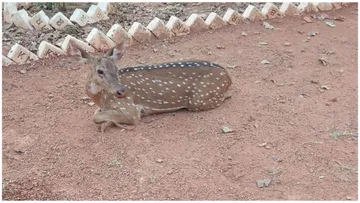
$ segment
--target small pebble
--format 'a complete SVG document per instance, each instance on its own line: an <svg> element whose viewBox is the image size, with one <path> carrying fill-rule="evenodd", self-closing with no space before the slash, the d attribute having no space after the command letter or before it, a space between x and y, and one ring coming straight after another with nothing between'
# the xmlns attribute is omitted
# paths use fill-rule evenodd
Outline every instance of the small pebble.
<svg viewBox="0 0 360 203"><path fill-rule="evenodd" d="M234 131L234 130L226 126L223 126L221 130L222 130L223 133L230 133Z"/></svg>
<svg viewBox="0 0 360 203"><path fill-rule="evenodd" d="M248 35L244 32L242 32L242 36L246 36Z"/></svg>
<svg viewBox="0 0 360 203"><path fill-rule="evenodd" d="M24 70L21 70L20 73L22 74L24 74L28 71Z"/></svg>
<svg viewBox="0 0 360 203"><path fill-rule="evenodd" d="M285 45L283 46L290 46L292 45L288 42L287 42L283 44Z"/></svg>
<svg viewBox="0 0 360 203"><path fill-rule="evenodd" d="M87 104L90 106L96 105L95 104L95 103L91 101Z"/></svg>
<svg viewBox="0 0 360 203"><path fill-rule="evenodd" d="M159 163L163 163L165 161L162 159L157 159L157 161L155 162Z"/></svg>

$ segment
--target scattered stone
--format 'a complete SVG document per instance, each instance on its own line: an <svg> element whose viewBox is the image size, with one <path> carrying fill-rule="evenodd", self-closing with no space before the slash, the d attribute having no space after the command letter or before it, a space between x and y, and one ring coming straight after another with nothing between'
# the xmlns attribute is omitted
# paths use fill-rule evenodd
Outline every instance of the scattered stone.
<svg viewBox="0 0 360 203"><path fill-rule="evenodd" d="M97 6L106 14L108 14L112 12L113 8L110 3L111 2L99 2Z"/></svg>
<svg viewBox="0 0 360 203"><path fill-rule="evenodd" d="M333 5L329 2L313 2L313 5L319 9L321 11L329 11L333 9Z"/></svg>
<svg viewBox="0 0 360 203"><path fill-rule="evenodd" d="M2 56L2 62L3 66L7 66L13 64L15 64L12 60L7 57L3 55Z"/></svg>
<svg viewBox="0 0 360 203"><path fill-rule="evenodd" d="M343 7L342 6L341 3L334 3L336 2L332 3L332 5L333 5L335 9L339 9Z"/></svg>
<svg viewBox="0 0 360 203"><path fill-rule="evenodd" d="M261 63L264 64L269 64L271 63L267 60L262 60Z"/></svg>
<svg viewBox="0 0 360 203"><path fill-rule="evenodd" d="M141 23L135 21L131 27L128 32L130 36L140 43L144 43L149 42L151 41L151 37L152 35L150 31L144 27Z"/></svg>
<svg viewBox="0 0 360 203"><path fill-rule="evenodd" d="M340 16L338 17L334 17L333 20L337 21L344 22L345 17L344 16Z"/></svg>
<svg viewBox="0 0 360 203"><path fill-rule="evenodd" d="M98 51L101 52L105 52L116 46L115 42L114 42L108 37L106 35L96 28L93 28L86 39L86 41Z"/></svg>
<svg viewBox="0 0 360 203"><path fill-rule="evenodd" d="M238 66L236 65L228 65L227 68L232 69L234 69Z"/></svg>
<svg viewBox="0 0 360 203"><path fill-rule="evenodd" d="M73 24L65 15L60 12L57 13L50 19L49 24L53 27L58 30L62 30L69 25L73 25Z"/></svg>
<svg viewBox="0 0 360 203"><path fill-rule="evenodd" d="M319 84L319 82L315 80L311 80L311 83L314 84Z"/></svg>
<svg viewBox="0 0 360 203"><path fill-rule="evenodd" d="M272 19L277 17L280 16L280 12L278 8L272 3L271 2L267 2L264 6L261 11L262 15L266 16L268 19Z"/></svg>
<svg viewBox="0 0 360 203"><path fill-rule="evenodd" d="M42 58L49 57L54 55L58 56L61 55L65 55L65 52L59 48L45 41L42 41L39 46L37 53L38 57L42 59Z"/></svg>
<svg viewBox="0 0 360 203"><path fill-rule="evenodd" d="M121 44L125 39L125 45L126 47L130 46L133 42L133 40L132 38L126 30L119 24L114 24L107 33L106 35L111 39L117 44Z"/></svg>
<svg viewBox="0 0 360 203"><path fill-rule="evenodd" d="M332 22L324 22L330 27L336 27L336 25Z"/></svg>
<svg viewBox="0 0 360 203"><path fill-rule="evenodd" d="M79 49L76 47L79 47L85 51L92 53L96 52L95 51L95 49L91 46L90 46L86 43L75 38L70 35L67 35L61 45L61 49L68 55L79 55L80 53ZM75 46L70 45L73 43Z"/></svg>
<svg viewBox="0 0 360 203"><path fill-rule="evenodd" d="M330 90L330 88L325 85L323 85L319 88L326 90Z"/></svg>
<svg viewBox="0 0 360 203"><path fill-rule="evenodd" d="M264 147L268 144L266 142L264 143L259 144L260 147Z"/></svg>
<svg viewBox="0 0 360 203"><path fill-rule="evenodd" d="M284 2L281 6L279 12L280 10L281 15L299 15L300 13L300 11L293 3L289 2Z"/></svg>
<svg viewBox="0 0 360 203"><path fill-rule="evenodd" d="M244 32L242 32L242 36L246 36L248 35Z"/></svg>
<svg viewBox="0 0 360 203"><path fill-rule="evenodd" d="M316 6L312 5L314 4L310 2L302 2L298 5L298 9L302 12L309 12L313 11L318 12L319 10Z"/></svg>
<svg viewBox="0 0 360 203"><path fill-rule="evenodd" d="M329 15L328 15L324 13L323 13L321 14L317 17L317 18L322 21L328 19L330 19Z"/></svg>
<svg viewBox="0 0 360 203"><path fill-rule="evenodd" d="M223 18L223 20L232 25L236 25L239 24L244 21L243 17L237 12L234 10L230 8L229 7L225 14Z"/></svg>
<svg viewBox="0 0 360 203"><path fill-rule="evenodd" d="M207 25L212 29L217 29L222 27L228 24L227 23L227 22L222 19L217 13L213 12L211 13L210 13L205 21L206 26Z"/></svg>
<svg viewBox="0 0 360 203"><path fill-rule="evenodd" d="M89 102L88 103L89 106L94 106L96 104L92 101L91 101Z"/></svg>
<svg viewBox="0 0 360 203"><path fill-rule="evenodd" d="M286 43L285 41L284 46L291 46L291 43L287 42Z"/></svg>
<svg viewBox="0 0 360 203"><path fill-rule="evenodd" d="M319 176L320 181L321 180L324 179L324 176Z"/></svg>
<svg viewBox="0 0 360 203"><path fill-rule="evenodd" d="M81 9L78 9L77 7L73 13L70 18L70 21L76 22L78 25L83 26L84 26L89 23L92 22L92 21L85 11Z"/></svg>
<svg viewBox="0 0 360 203"><path fill-rule="evenodd" d="M30 22L35 29L39 31L49 31L54 29L49 25L49 18L45 13L45 12L41 10L41 11L37 13L31 18Z"/></svg>
<svg viewBox="0 0 360 203"><path fill-rule="evenodd" d="M325 59L321 58L318 60L323 64L321 65L327 66L328 64L328 63Z"/></svg>
<svg viewBox="0 0 360 203"><path fill-rule="evenodd" d="M15 62L19 64L23 64L29 62L40 59L35 54L29 51L29 50L17 43L10 49L10 50L7 56L9 58Z"/></svg>
<svg viewBox="0 0 360 203"><path fill-rule="evenodd" d="M256 183L259 188L269 187L268 186L270 185L271 181L271 179L265 179L263 180L257 180Z"/></svg>
<svg viewBox="0 0 360 203"><path fill-rule="evenodd" d="M14 13L13 13L11 18L13 23L18 27L22 28L26 30L34 30L34 29L30 22L31 19L28 14L23 8L22 10L18 11Z"/></svg>
<svg viewBox="0 0 360 203"><path fill-rule="evenodd" d="M353 199L349 196L347 196L346 198L347 200L351 200Z"/></svg>
<svg viewBox="0 0 360 203"><path fill-rule="evenodd" d="M20 70L21 75L22 74L26 74L27 71L24 69L22 70Z"/></svg>
<svg viewBox="0 0 360 203"><path fill-rule="evenodd" d="M267 145L265 147L266 149L270 149L271 147Z"/></svg>
<svg viewBox="0 0 360 203"><path fill-rule="evenodd" d="M20 149L14 149L15 152L19 154L22 154L26 152Z"/></svg>
<svg viewBox="0 0 360 203"><path fill-rule="evenodd" d="M4 16L3 14L5 22L11 24L13 22L12 19L12 15L17 12L17 8L16 4L11 2L11 3L9 2L5 3L4 4Z"/></svg>
<svg viewBox="0 0 360 203"><path fill-rule="evenodd" d="M320 33L318 32L312 32L308 33L309 38L310 37L313 37L317 35L318 34Z"/></svg>
<svg viewBox="0 0 360 203"><path fill-rule="evenodd" d="M173 174L173 170L171 168L167 173L167 175L169 175Z"/></svg>
<svg viewBox="0 0 360 203"><path fill-rule="evenodd" d="M162 159L157 159L157 161L155 162L159 163L163 163L165 161Z"/></svg>
<svg viewBox="0 0 360 203"><path fill-rule="evenodd" d="M109 18L103 10L97 5L91 5L87 12L88 13L86 13L89 18L89 23L93 23L103 20L108 20Z"/></svg>
<svg viewBox="0 0 360 203"><path fill-rule="evenodd" d="M174 16L171 16L169 20L166 25L167 28L173 32L176 36L185 35L189 34L190 32L190 27L185 24L185 23L178 18Z"/></svg>
<svg viewBox="0 0 360 203"><path fill-rule="evenodd" d="M216 48L219 49L225 49L225 46L220 45L216 45Z"/></svg>
<svg viewBox="0 0 360 203"><path fill-rule="evenodd" d="M195 32L204 31L208 29L209 29L209 27L201 17L197 14L191 14L187 20L186 20L185 24L190 28L191 32Z"/></svg>
<svg viewBox="0 0 360 203"><path fill-rule="evenodd" d="M223 126L221 130L222 130L223 133L230 133L234 131L234 130L226 126Z"/></svg>
<svg viewBox="0 0 360 203"><path fill-rule="evenodd" d="M160 19L156 17L148 24L147 29L149 30L159 39L169 39L173 37L174 33L167 28L164 22Z"/></svg>
<svg viewBox="0 0 360 203"><path fill-rule="evenodd" d="M313 21L311 17L306 16L306 17L303 18L304 21L308 23L312 23Z"/></svg>
<svg viewBox="0 0 360 203"><path fill-rule="evenodd" d="M260 42L257 44L260 48L260 46L268 45L268 43L266 42Z"/></svg>
<svg viewBox="0 0 360 203"><path fill-rule="evenodd" d="M266 22L263 22L263 26L267 29L273 30L274 29L275 29L273 26Z"/></svg>
<svg viewBox="0 0 360 203"><path fill-rule="evenodd" d="M249 19L251 21L259 20L263 20L266 19L266 16L265 16L261 13L259 9L258 10L255 6L251 5L248 5L248 6L244 12L243 14L243 18L245 19Z"/></svg>

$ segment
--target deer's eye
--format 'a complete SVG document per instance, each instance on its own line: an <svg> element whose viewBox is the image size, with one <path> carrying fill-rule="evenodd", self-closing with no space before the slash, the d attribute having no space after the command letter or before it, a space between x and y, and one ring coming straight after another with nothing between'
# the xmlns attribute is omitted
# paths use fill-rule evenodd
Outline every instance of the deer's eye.
<svg viewBox="0 0 360 203"><path fill-rule="evenodd" d="M100 69L96 71L98 72L97 73L101 75L105 74L104 73L104 71Z"/></svg>

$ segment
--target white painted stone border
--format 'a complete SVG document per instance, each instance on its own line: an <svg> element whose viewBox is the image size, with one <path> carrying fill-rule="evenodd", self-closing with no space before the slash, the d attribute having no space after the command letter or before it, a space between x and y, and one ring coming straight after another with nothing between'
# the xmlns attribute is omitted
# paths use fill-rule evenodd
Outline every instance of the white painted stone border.
<svg viewBox="0 0 360 203"><path fill-rule="evenodd" d="M261 10L255 9L252 5L248 5L247 11L252 11L245 14L239 14L239 18L236 23L229 22L230 17L228 16L236 13L232 11L230 15L227 11L223 18L222 18L213 12L207 17L207 21L204 22L208 26L206 29L200 28L199 30L216 29L225 26L239 24L243 19L242 17L250 19L251 21L260 19L263 20L271 18L277 18L287 16L291 16L300 15L304 13L311 12L326 11L338 9L350 3L335 3L323 2L319 3L303 2L298 6L288 2L283 2L280 8L271 3L267 3L267 6ZM111 37L109 35L111 28L106 36L101 31L93 30L86 39L87 42L84 42L84 39L77 39L69 35L65 37L64 41L56 46L44 41L39 45L39 49L37 51L39 57L26 49L26 48L18 44L16 44L11 48L12 52L26 52L32 60L39 60L45 57L46 53L50 50L56 54L52 56L61 55L72 55L76 54L77 50L69 50L68 43L72 40L80 46L91 52L98 51L104 51L109 48L108 46L112 46L119 42ZM133 24L133 27L140 24L142 29L131 29L127 31L121 27L121 31L128 35L129 40L125 37L121 37L125 40L134 41L132 36L136 36L138 30L143 33L147 33L149 36L148 42L151 42L149 38L154 36L151 30L147 27L141 25L141 24L137 22ZM21 64L29 62L28 60L18 59L13 55L8 55L9 58L3 56L2 65L6 66L14 64ZM113 9L109 2L101 2L95 7L99 7L103 13L102 18L106 19L108 13ZM99 20L100 14L97 19L90 19L89 23L95 22ZM193 32L198 32L198 30L192 28L186 34ZM13 3L8 5L13 9L14 9ZM199 16L196 14L191 14L194 18ZM193 25L200 26L205 26L198 23ZM165 32L170 32L166 29L161 29ZM171 37L177 35L171 32ZM100 41L103 43L94 43L94 41ZM170 35L167 33L162 33L165 35ZM130 47L134 43L129 43ZM105 50L104 49L104 44L106 44ZM11 14L7 17L11 18ZM95 38L99 36L99 40ZM12 23L17 24L11 21L9 21ZM159 36L161 33L157 33Z"/></svg>

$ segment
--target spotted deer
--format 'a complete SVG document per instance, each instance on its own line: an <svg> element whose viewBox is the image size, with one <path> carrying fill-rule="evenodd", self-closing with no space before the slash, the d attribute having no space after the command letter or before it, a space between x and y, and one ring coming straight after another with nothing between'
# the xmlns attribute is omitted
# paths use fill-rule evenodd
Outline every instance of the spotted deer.
<svg viewBox="0 0 360 203"><path fill-rule="evenodd" d="M224 100L231 97L227 92L232 82L228 72L222 67L212 62L202 61L181 61L152 65L129 67L118 69L116 63L121 59L124 54L125 48L124 44L120 44L111 49L102 57L97 57L91 56L86 52L79 48L82 60L89 64L90 70L86 87L86 93L99 108L95 112L93 121L100 126L102 132L112 124L122 127L126 125L132 125L133 129L143 116L154 114L176 111L182 109L187 109L190 111L203 111L215 108L221 105Z"/></svg>

